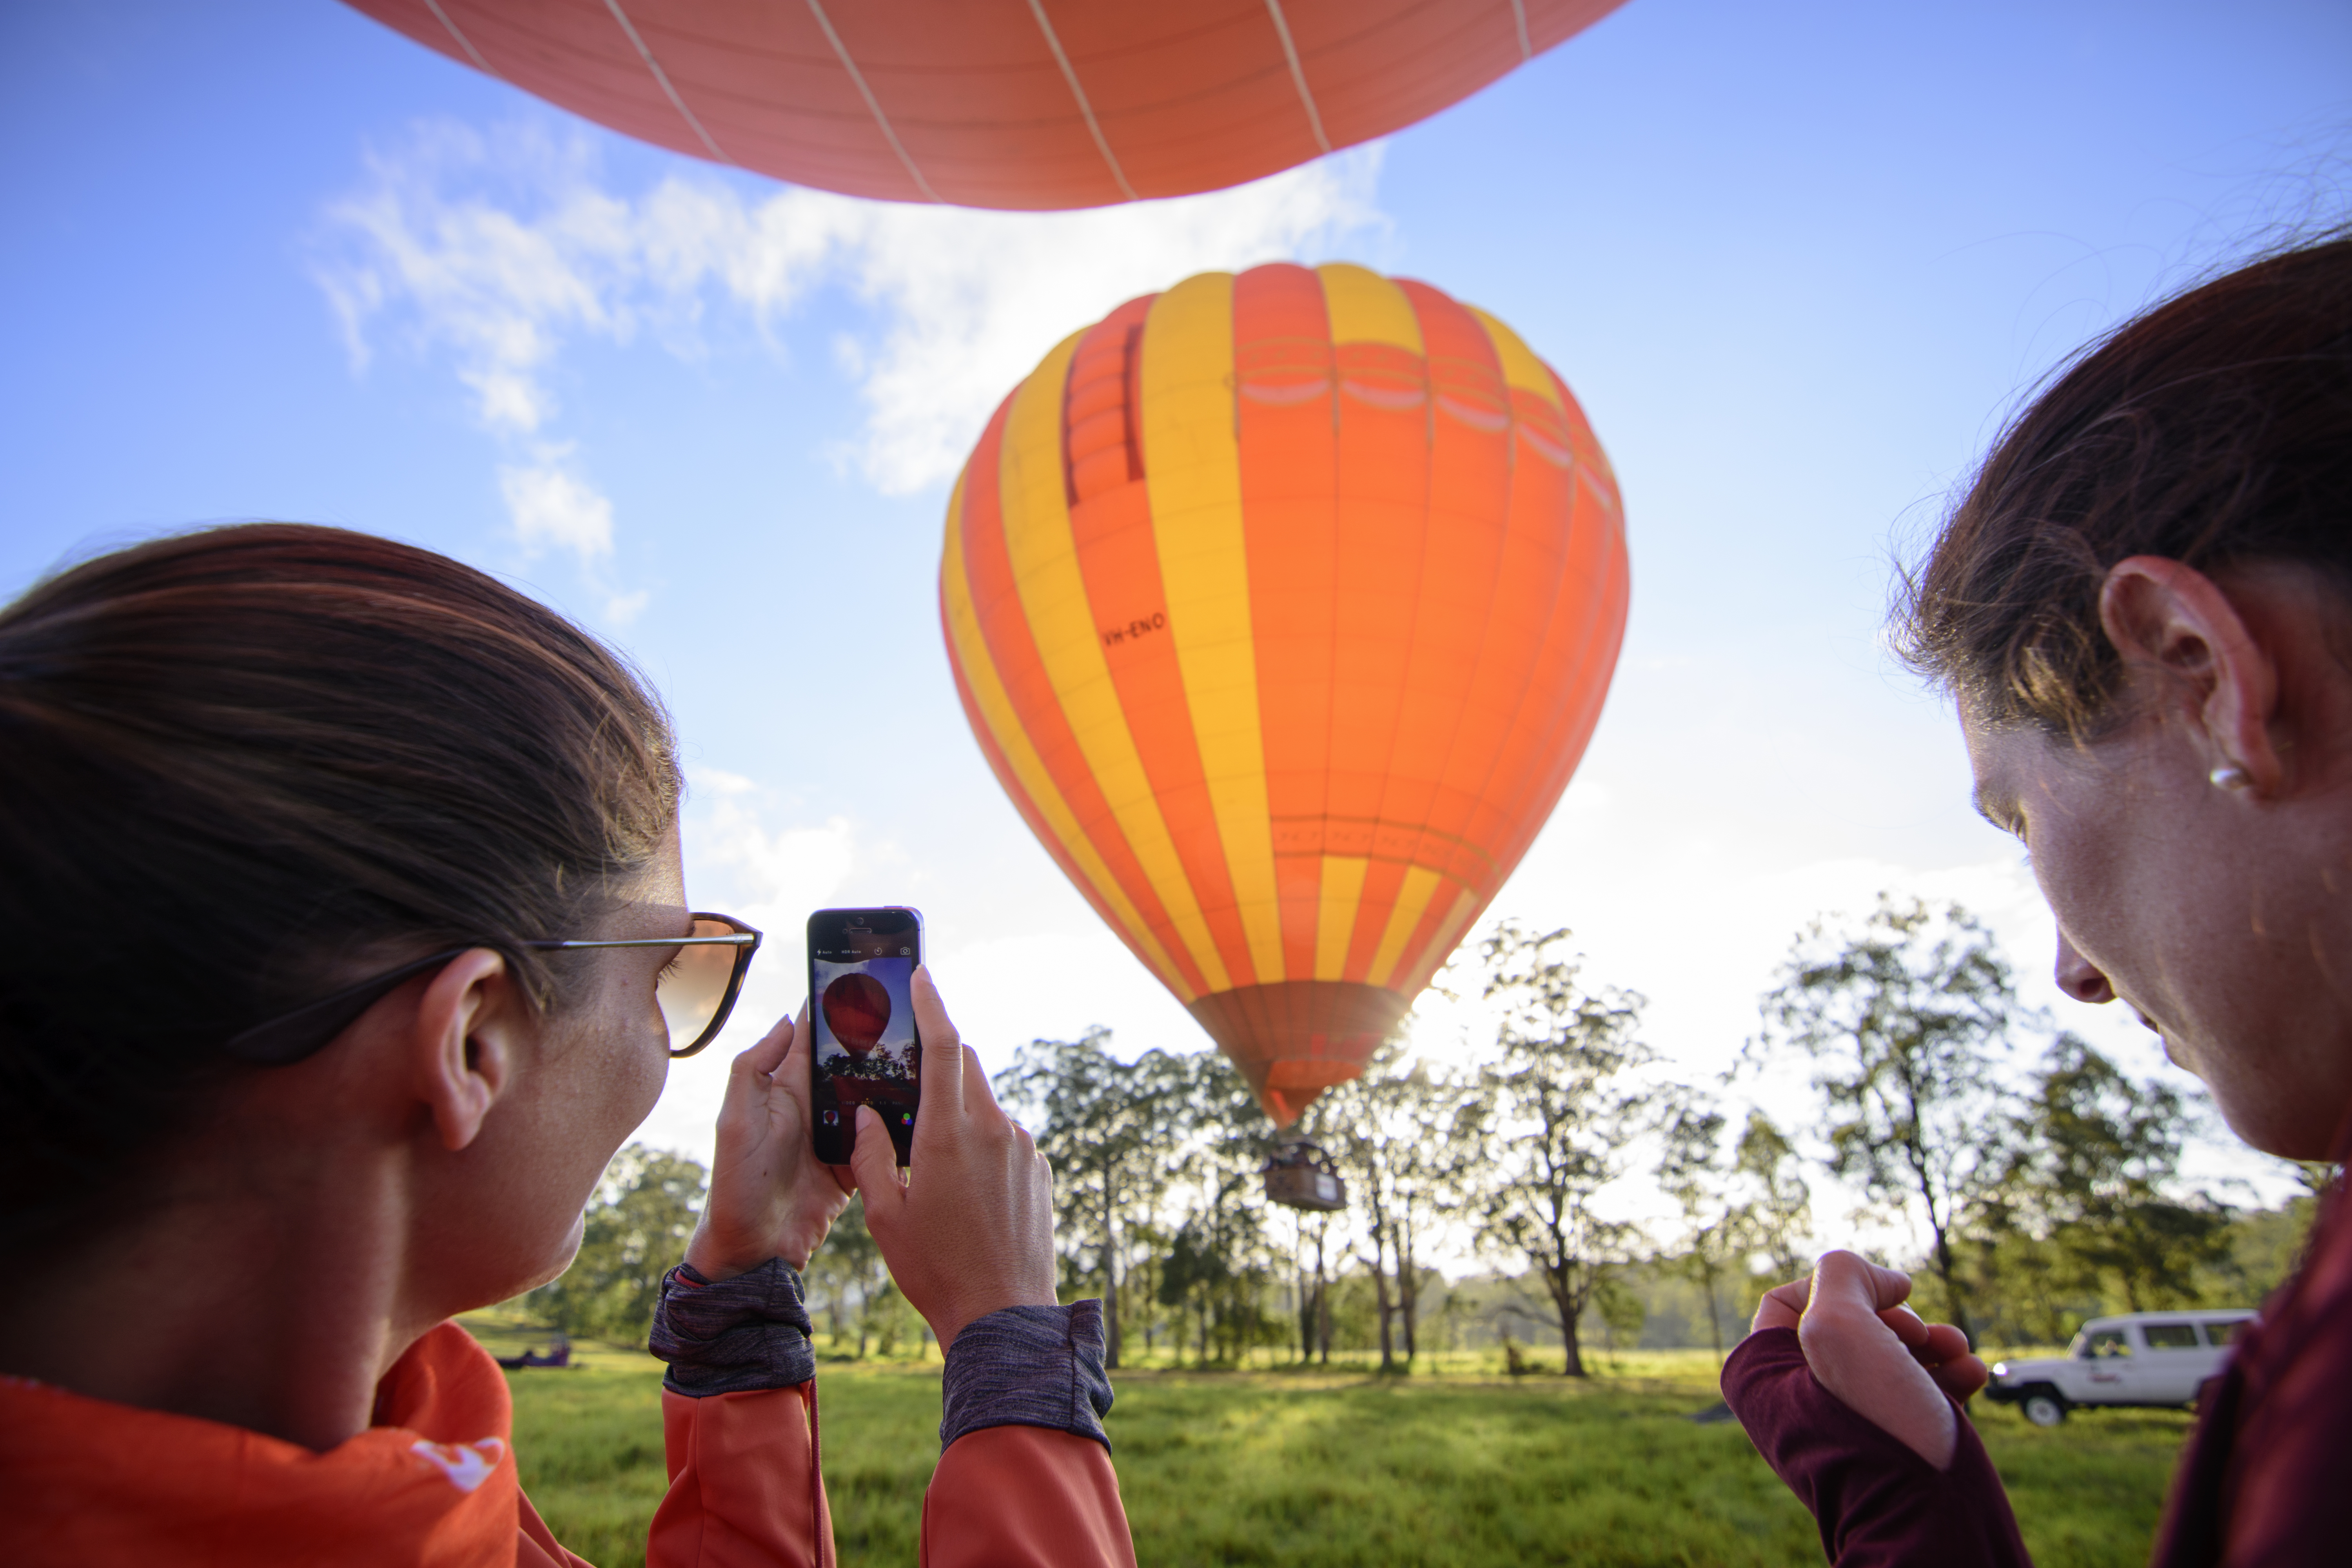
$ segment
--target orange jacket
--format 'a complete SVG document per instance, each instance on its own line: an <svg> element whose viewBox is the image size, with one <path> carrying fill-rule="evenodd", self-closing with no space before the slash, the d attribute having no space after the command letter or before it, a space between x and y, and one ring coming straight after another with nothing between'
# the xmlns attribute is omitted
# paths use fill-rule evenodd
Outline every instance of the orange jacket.
<svg viewBox="0 0 2352 1568"><path fill-rule="evenodd" d="M586 1568L557 1542L518 1484L507 1383L493 1360L460 1327L446 1323L423 1337L394 1367L378 1389L378 1424L325 1454L231 1426L100 1401L22 1379L0 1378L0 1560L16 1568L150 1568L167 1563L205 1568ZM830 1522L818 1468L814 1384L697 1398L663 1394L669 1488L649 1533L648 1568L816 1567L833 1562ZM1000 1426L969 1433L945 1452L923 1503L924 1568L1008 1563L1132 1565L1132 1546L1108 1454L1094 1440L1034 1426Z"/></svg>

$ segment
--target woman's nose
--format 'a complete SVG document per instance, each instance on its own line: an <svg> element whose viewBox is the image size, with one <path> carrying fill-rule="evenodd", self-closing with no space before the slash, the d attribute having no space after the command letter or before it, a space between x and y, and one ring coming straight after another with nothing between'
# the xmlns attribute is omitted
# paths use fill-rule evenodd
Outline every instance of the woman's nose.
<svg viewBox="0 0 2352 1568"><path fill-rule="evenodd" d="M2061 928L2056 934L2055 980L2060 988L2073 999L2087 1004L2103 1004L2115 1000L2116 994L2106 976L2078 952Z"/></svg>

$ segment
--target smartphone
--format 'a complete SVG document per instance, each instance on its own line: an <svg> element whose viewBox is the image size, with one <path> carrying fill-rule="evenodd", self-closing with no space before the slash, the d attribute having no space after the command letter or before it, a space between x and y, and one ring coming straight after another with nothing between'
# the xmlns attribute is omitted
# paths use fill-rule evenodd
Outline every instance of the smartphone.
<svg viewBox="0 0 2352 1568"><path fill-rule="evenodd" d="M812 1113L815 1156L824 1163L846 1164L855 1143L856 1106L871 1105L883 1121L901 1166L908 1164L920 1094L921 1044L911 1005L911 975L922 960L922 916L913 908L822 909L807 923L808 992L814 1043Z"/></svg>

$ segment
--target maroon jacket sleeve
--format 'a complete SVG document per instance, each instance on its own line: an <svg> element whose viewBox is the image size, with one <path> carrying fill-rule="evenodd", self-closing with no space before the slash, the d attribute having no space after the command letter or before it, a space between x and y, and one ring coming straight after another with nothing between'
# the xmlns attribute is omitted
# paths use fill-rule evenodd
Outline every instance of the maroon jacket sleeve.
<svg viewBox="0 0 2352 1568"><path fill-rule="evenodd" d="M1815 1515L1825 1553L1836 1568L1876 1568L1895 1563L1922 1568L2031 1568L2008 1500L1973 1427L1963 1414L1958 1418L1958 1445L1948 1469L1938 1470L1915 1451L1840 1402L1814 1379L1790 1328L1754 1332L1727 1360L1721 1383L1725 1398L1761 1456Z"/></svg>
<svg viewBox="0 0 2352 1568"><path fill-rule="evenodd" d="M2297 1274L2273 1298L2201 1404L2200 1417L2171 1496L2154 1561L2161 1568L2275 1568L2347 1560L2345 1489L2352 1484L2352 1210L2340 1189L2326 1197Z"/></svg>

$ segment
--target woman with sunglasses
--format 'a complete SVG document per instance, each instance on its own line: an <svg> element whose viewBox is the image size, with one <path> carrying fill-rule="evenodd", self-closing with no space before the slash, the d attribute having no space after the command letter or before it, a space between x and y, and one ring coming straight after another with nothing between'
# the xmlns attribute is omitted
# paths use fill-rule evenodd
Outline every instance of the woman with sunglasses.
<svg viewBox="0 0 2352 1568"><path fill-rule="evenodd" d="M2342 1163L2352 1145L2352 237L2274 255L2163 304L2092 347L2004 435L1910 584L1896 632L1913 662L1957 698L1981 812L2024 842L2056 921L2056 980L2078 1002L2130 1005L2177 1064L2203 1079L2229 1126L2254 1148L2294 1160ZM1837 1564L2024 1563L2026 1554L2001 1487L1960 1406L1988 1377L1958 1330L1925 1324L1904 1307L1909 1279L1847 1253L1830 1253L1809 1279L1773 1289L1724 1373L1725 1395L1759 1450L1816 1513L1825 1551ZM2303 1258L2207 1392L2166 1509L2154 1561L2164 1565L2342 1563L2342 1489L2352 1447L2352 1220L2340 1186L2325 1199Z"/></svg>
<svg viewBox="0 0 2352 1568"><path fill-rule="evenodd" d="M334 529L257 524L167 538L79 564L0 612L0 1236L15 1266L0 1334L0 1561L44 1563L573 1563L518 1488L504 1378L451 1318L553 1279L580 1245L583 1208L610 1156L654 1105L671 1059L700 1052L726 1023L760 933L689 906L681 874L674 742L658 702L612 653L557 616L480 574L427 552ZM942 1457L924 1506L929 1563L1133 1562L1107 1441L1098 1303L1055 1304L1049 1177L919 972L913 999L929 1052L909 1174L863 1110L852 1171L820 1166L810 1153L806 1026L783 1021L730 1068L709 1200L655 1323L671 1484L648 1543L651 1563L824 1563L833 1554L817 1454L814 1372L797 1274L856 1187L895 1278L946 1352Z"/></svg>

